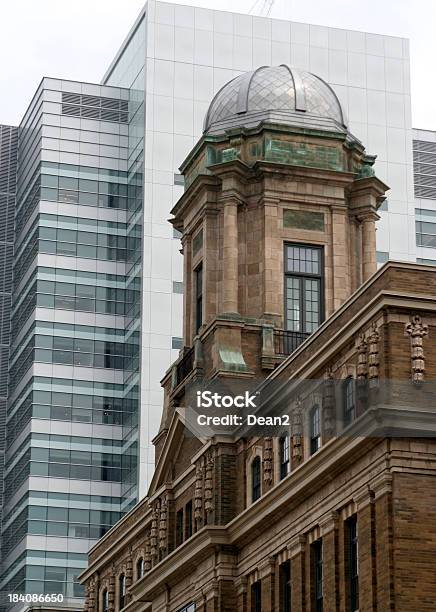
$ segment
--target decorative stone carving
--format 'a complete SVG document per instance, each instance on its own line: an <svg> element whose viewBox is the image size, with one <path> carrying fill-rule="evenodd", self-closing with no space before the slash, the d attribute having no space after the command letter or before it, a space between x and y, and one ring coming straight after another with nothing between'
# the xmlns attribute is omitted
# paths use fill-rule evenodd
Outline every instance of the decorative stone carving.
<svg viewBox="0 0 436 612"><path fill-rule="evenodd" d="M159 518L160 504L159 499L155 504L152 512L152 516L150 538L150 551L153 562L158 554L158 524Z"/></svg>
<svg viewBox="0 0 436 612"><path fill-rule="evenodd" d="M266 437L264 441L263 467L263 475L265 483L272 483L273 479L273 446L271 437Z"/></svg>
<svg viewBox="0 0 436 612"><path fill-rule="evenodd" d="M367 343L363 334L360 334L357 341L358 360L357 369L357 381L365 381L368 373L367 352Z"/></svg>
<svg viewBox="0 0 436 612"><path fill-rule="evenodd" d="M328 367L324 375L322 409L323 419L323 432L326 437L334 437L336 429L335 418L335 395L334 380L331 367Z"/></svg>
<svg viewBox="0 0 436 612"><path fill-rule="evenodd" d="M166 494L162 498L160 506L159 525L159 549L164 552L167 548L167 520L168 502L168 498Z"/></svg>
<svg viewBox="0 0 436 612"><path fill-rule="evenodd" d="M194 517L196 525L197 530L201 528L203 519L203 482L204 470L202 465L199 461L196 466L195 488L194 493Z"/></svg>
<svg viewBox="0 0 436 612"><path fill-rule="evenodd" d="M214 508L213 501L213 477L214 457L212 453L210 453L206 460L205 474L204 487L205 509L206 515L208 515L212 512Z"/></svg>
<svg viewBox="0 0 436 612"><path fill-rule="evenodd" d="M412 381L415 385L420 385L424 382L425 370L425 360L423 344L423 338L428 335L428 326L422 322L420 315L414 315L411 319L410 323L406 324L405 329L405 333L410 337L411 343L411 359Z"/></svg>
<svg viewBox="0 0 436 612"><path fill-rule="evenodd" d="M144 563L144 572L147 572L151 570L152 566L152 559L150 541L150 535L147 535L145 542Z"/></svg>
<svg viewBox="0 0 436 612"><path fill-rule="evenodd" d="M367 342L368 350L368 378L370 387L377 387L379 380L379 347L380 335L377 328L376 322L373 322L371 326L370 332L368 336Z"/></svg>
<svg viewBox="0 0 436 612"><path fill-rule="evenodd" d="M301 398L297 398L296 405L293 411L292 417L292 457L296 462L300 462L302 459L302 429L301 406Z"/></svg>

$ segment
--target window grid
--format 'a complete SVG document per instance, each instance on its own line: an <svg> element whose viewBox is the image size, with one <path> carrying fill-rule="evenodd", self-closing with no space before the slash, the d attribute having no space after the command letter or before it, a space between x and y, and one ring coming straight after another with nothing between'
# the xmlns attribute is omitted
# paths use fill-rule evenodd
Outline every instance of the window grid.
<svg viewBox="0 0 436 612"><path fill-rule="evenodd" d="M310 334L318 328L322 320L322 248L308 246L285 244L285 323L288 331Z"/></svg>

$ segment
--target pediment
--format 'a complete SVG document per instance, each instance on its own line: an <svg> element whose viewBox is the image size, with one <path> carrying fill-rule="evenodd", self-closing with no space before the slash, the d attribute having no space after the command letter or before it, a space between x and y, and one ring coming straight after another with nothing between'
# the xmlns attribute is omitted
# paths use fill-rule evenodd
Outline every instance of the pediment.
<svg viewBox="0 0 436 612"><path fill-rule="evenodd" d="M191 464L191 459L207 441L199 437L197 433L188 428L185 421L183 409L176 409L173 415L159 459L156 465L153 477L149 489L148 496L151 497L161 486L174 480L180 476Z"/></svg>

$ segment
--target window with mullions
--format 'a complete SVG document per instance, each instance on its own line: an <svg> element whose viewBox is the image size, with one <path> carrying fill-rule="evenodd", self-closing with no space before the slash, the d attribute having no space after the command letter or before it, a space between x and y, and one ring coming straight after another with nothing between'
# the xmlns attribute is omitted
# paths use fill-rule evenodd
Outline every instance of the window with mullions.
<svg viewBox="0 0 436 612"><path fill-rule="evenodd" d="M289 472L289 462L290 458L289 451L289 435L286 433L280 437L279 442L279 448L280 470L280 479L285 478Z"/></svg>
<svg viewBox="0 0 436 612"><path fill-rule="evenodd" d="M320 406L317 404L312 407L310 415L310 453L313 454L320 448L321 434L321 421Z"/></svg>
<svg viewBox="0 0 436 612"><path fill-rule="evenodd" d="M322 321L323 315L323 248L319 247L291 244L286 244L285 249L285 322L288 331L310 334L318 328Z"/></svg>
<svg viewBox="0 0 436 612"><path fill-rule="evenodd" d="M345 522L346 533L347 555L347 572L348 588L349 610L351 612L356 612L359 608L359 587L358 564L358 540L357 519L355 515Z"/></svg>
<svg viewBox="0 0 436 612"><path fill-rule="evenodd" d="M355 381L353 377L348 377L343 383L343 414L344 426L348 425L355 419L356 415L356 400Z"/></svg>
<svg viewBox="0 0 436 612"><path fill-rule="evenodd" d="M179 612L196 612L196 607L195 603L191 603L176 611Z"/></svg>
<svg viewBox="0 0 436 612"><path fill-rule="evenodd" d="M251 490L252 496L252 502L254 502L261 497L261 462L260 457L256 456L251 464L251 470L252 492Z"/></svg>

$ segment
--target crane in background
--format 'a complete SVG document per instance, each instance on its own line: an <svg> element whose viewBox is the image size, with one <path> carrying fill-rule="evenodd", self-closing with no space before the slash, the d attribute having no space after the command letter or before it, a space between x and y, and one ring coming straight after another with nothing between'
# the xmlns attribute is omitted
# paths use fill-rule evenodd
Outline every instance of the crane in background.
<svg viewBox="0 0 436 612"><path fill-rule="evenodd" d="M248 14L252 14L255 12L260 16L268 17L274 4L275 0L256 0L253 5Z"/></svg>

